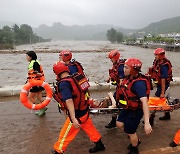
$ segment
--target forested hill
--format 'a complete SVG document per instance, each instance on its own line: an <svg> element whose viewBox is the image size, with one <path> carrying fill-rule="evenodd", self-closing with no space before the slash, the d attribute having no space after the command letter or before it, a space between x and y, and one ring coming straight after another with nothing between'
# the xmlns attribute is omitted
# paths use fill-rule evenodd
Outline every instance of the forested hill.
<svg viewBox="0 0 180 154"><path fill-rule="evenodd" d="M36 34L44 38L60 39L65 40L91 40L105 40L107 31L108 30L111 28L113 28L125 34L128 33L132 33L136 31L138 32L141 31L145 31L146 33L147 34L152 33L150 34L155 34L170 33L175 32L180 33L180 15L179 17L175 17L173 18L167 19L157 22L152 23L147 26L147 27L140 29L126 29L119 26L110 25L106 24L92 25L86 25L82 26L78 25L67 26L62 24L59 22L50 27L45 25L42 25L37 28L35 28L33 29Z"/></svg>
<svg viewBox="0 0 180 154"><path fill-rule="evenodd" d="M44 38L60 39L65 40L105 40L106 38L106 34L108 29L112 28L117 29L123 33L132 32L131 30L127 30L118 26L110 25L106 24L92 25L86 25L82 26L78 25L67 26L62 24L59 22L50 27L45 25L42 25L37 28L35 28L33 29L36 34Z"/></svg>
<svg viewBox="0 0 180 154"><path fill-rule="evenodd" d="M113 28L123 33L123 34L146 31L146 34L150 34L148 33L155 34L170 33L175 32L180 33L180 16L176 17L149 24L147 27L140 29L129 29L123 28L119 26L116 26L108 24L88 25L81 26L79 25L74 25L70 26L64 25L63 24L59 22L55 23L51 26L41 25L37 28L33 28L33 32L37 34L39 36L43 38L50 38L54 40L101 40L105 40L107 39L106 34L109 29ZM13 22L4 22L0 21L0 30L3 25L13 25Z"/></svg>
<svg viewBox="0 0 180 154"><path fill-rule="evenodd" d="M180 33L180 15L179 17L175 17L173 18L167 19L157 22L152 23L146 27L142 29L138 30L139 31L145 31L147 35L148 33L155 34L170 33L175 32Z"/></svg>

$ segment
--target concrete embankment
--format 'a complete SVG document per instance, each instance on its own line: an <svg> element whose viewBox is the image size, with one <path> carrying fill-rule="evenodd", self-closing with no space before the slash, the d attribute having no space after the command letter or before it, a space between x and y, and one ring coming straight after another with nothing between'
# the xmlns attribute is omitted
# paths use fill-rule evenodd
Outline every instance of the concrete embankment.
<svg viewBox="0 0 180 154"><path fill-rule="evenodd" d="M0 97L4 97L17 96L19 95L21 90L23 86L24 85L18 85L14 86L5 86L0 88ZM90 82L90 86L89 90L92 91L99 91L110 90L114 90L115 88L115 86L114 86L109 83L104 83ZM173 77L173 81L171 82L171 86L178 85L180 85L180 77ZM53 87L52 83L51 85L50 83L51 87Z"/></svg>

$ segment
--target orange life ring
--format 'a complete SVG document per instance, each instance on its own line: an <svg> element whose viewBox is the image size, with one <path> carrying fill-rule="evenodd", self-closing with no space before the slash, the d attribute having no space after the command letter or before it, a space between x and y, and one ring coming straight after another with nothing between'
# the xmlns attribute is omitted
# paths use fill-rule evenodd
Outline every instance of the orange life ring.
<svg viewBox="0 0 180 154"><path fill-rule="evenodd" d="M23 87L20 93L20 100L22 104L26 107L30 109L37 110L41 109L48 105L50 103L52 96L52 90L49 84L48 83L41 80L31 80L33 81L29 82L23 86ZM30 88L34 86L41 86L45 89L46 93L46 98L42 103L38 104L34 104L28 100L27 94Z"/></svg>

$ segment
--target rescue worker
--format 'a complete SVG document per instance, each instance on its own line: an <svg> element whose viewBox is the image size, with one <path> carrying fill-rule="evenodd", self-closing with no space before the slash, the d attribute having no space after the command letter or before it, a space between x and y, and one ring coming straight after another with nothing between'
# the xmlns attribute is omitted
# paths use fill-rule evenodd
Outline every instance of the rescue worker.
<svg viewBox="0 0 180 154"><path fill-rule="evenodd" d="M30 80L40 80L44 81L45 80L44 73L42 67L40 63L37 59L37 56L35 52L33 51L28 51L26 54L26 58L29 63L28 70L28 74L27 81L30 82L32 81ZM39 103L43 101L42 94L42 90L43 92L44 88L40 86L35 86L31 88L30 91L28 95L28 99L33 103ZM44 115L46 110L47 110L47 107L46 107L34 113L37 115L42 116Z"/></svg>
<svg viewBox="0 0 180 154"><path fill-rule="evenodd" d="M171 147L175 147L179 145L180 145L180 128L176 133L174 137L174 139L170 144Z"/></svg>
<svg viewBox="0 0 180 154"><path fill-rule="evenodd" d="M86 98L86 91L88 90L89 84L87 80L82 74L78 74L71 76L69 74L70 71L64 62L58 62L53 65L53 70L56 75L57 75L59 80L57 84L57 88L59 100L58 102L63 105L65 110L68 115L68 116L61 131L59 135L58 141L54 144L54 154L63 153L66 149L69 144L75 137L81 129L89 136L90 140L94 142L96 146L90 149L89 150L90 153L94 153L105 149L104 145L101 140L101 136L94 126L90 117L89 118L89 113L88 98ZM80 77L75 75L79 75L82 77Z"/></svg>
<svg viewBox="0 0 180 154"><path fill-rule="evenodd" d="M150 74L152 79L153 79L155 84L157 84L157 89L155 93L155 96L158 97L163 98L165 97L165 93L169 86L170 86L170 82L172 81L172 67L171 63L165 56L165 50L162 48L157 48L154 52L155 58L153 64L154 65L150 68L148 73ZM165 114L164 116L159 118L159 120L170 120L170 112L165 112Z"/></svg>
<svg viewBox="0 0 180 154"><path fill-rule="evenodd" d="M109 52L108 57L111 61L113 65L111 69L109 69L109 77L107 81L108 83L111 82L111 84L118 86L118 85L122 80L124 77L124 64L125 60L123 59L119 59L120 57L120 52L117 50L113 50ZM112 114L112 118L108 125L104 126L107 128L112 128L116 127L116 124L117 114L113 113L115 114ZM114 95L115 97L115 92Z"/></svg>
<svg viewBox="0 0 180 154"><path fill-rule="evenodd" d="M69 50L62 50L59 54L59 61L62 61L68 66L69 70L69 74L72 75L77 73L81 74L87 78L88 79L84 72L84 68L82 67L81 63L77 61L74 59L72 59L72 52ZM86 94L88 98L90 95L91 94L87 92ZM58 108L60 107L58 103Z"/></svg>
<svg viewBox="0 0 180 154"><path fill-rule="evenodd" d="M83 72L84 70L81 64L82 63L80 63L74 59L72 59L72 52L69 50L62 50L59 54L59 60L65 62L65 63L68 67L70 71L70 73L69 71L70 75L77 73L77 72L84 75L85 76L84 72Z"/></svg>
<svg viewBox="0 0 180 154"><path fill-rule="evenodd" d="M125 61L124 70L125 77L122 82L118 87L116 91L116 100L117 106L123 108L120 113L117 119L116 123L117 127L123 129L125 133L127 133L130 139L131 144L128 146L129 152L129 154L138 154L139 152L138 147L141 142L140 141L136 133L136 131L140 122L140 121L144 113L144 129L146 134L149 134L153 131L149 122L149 114L148 99L150 91L150 85L148 80L146 76L140 73L141 68L142 64L141 61L135 58L130 58Z"/></svg>

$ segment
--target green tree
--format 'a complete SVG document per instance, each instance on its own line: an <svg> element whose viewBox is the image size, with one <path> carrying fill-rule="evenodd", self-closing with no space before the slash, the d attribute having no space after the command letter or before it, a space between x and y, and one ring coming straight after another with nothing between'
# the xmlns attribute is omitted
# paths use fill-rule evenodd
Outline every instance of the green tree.
<svg viewBox="0 0 180 154"><path fill-rule="evenodd" d="M32 30L31 26L30 26L26 24L22 24L20 27L20 31L26 34L33 34L33 30Z"/></svg>
<svg viewBox="0 0 180 154"><path fill-rule="evenodd" d="M24 24L19 27L19 26L15 24L12 28L8 27L9 26L4 26L3 29L0 29L0 49L11 48L13 48L14 45L25 44L40 42L50 41L48 38L47 40L40 37L33 33L31 26Z"/></svg>
<svg viewBox="0 0 180 154"><path fill-rule="evenodd" d="M12 28L13 34L13 44L19 44L19 38L20 40L19 34L20 30L19 26L15 24Z"/></svg>
<svg viewBox="0 0 180 154"><path fill-rule="evenodd" d="M1 32L1 40L2 42L0 43L12 43L12 39L13 33L10 27L8 26L4 26Z"/></svg>
<svg viewBox="0 0 180 154"><path fill-rule="evenodd" d="M12 42L13 38L12 40L13 36L13 33L10 27L6 26L5 25L1 31L0 29L0 49L13 48L13 40Z"/></svg>
<svg viewBox="0 0 180 154"><path fill-rule="evenodd" d="M32 43L32 38L33 32L31 26L24 24L20 26L19 37L20 35L20 43Z"/></svg>
<svg viewBox="0 0 180 154"><path fill-rule="evenodd" d="M15 33L19 33L20 28L19 27L19 26L15 24L12 28L13 32Z"/></svg>
<svg viewBox="0 0 180 154"><path fill-rule="evenodd" d="M116 37L117 31L113 28L111 28L111 29L107 31L106 35L108 40L112 43L116 42Z"/></svg>
<svg viewBox="0 0 180 154"><path fill-rule="evenodd" d="M121 32L117 32L116 37L116 39L117 43L121 43L123 40L123 34Z"/></svg>

